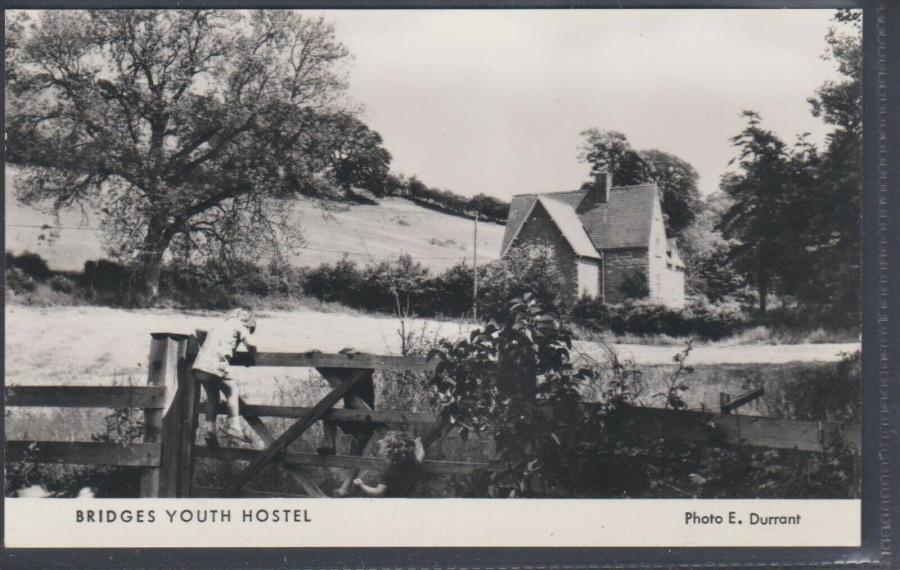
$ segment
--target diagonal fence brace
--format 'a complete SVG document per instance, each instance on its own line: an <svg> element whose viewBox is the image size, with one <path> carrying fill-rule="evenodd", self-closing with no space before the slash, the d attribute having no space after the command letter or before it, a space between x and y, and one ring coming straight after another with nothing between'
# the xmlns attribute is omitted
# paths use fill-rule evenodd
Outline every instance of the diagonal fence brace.
<svg viewBox="0 0 900 570"><path fill-rule="evenodd" d="M305 491L310 497L321 498L326 496L322 490L313 482L299 466L283 463L284 468ZM276 438L271 433L259 416L242 414L244 418L266 445L270 445L274 443ZM240 401L242 408L246 403L241 397Z"/></svg>
<svg viewBox="0 0 900 570"><path fill-rule="evenodd" d="M339 386L334 389L308 412L264 450L262 454L236 476L234 480L223 489L218 497L230 497L236 495L250 479L285 451L289 445L312 426L366 375L366 370L357 370Z"/></svg>

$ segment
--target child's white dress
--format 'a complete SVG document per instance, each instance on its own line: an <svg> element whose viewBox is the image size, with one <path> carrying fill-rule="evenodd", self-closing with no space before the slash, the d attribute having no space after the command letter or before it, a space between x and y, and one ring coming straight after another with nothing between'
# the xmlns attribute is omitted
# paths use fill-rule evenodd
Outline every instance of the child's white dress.
<svg viewBox="0 0 900 570"><path fill-rule="evenodd" d="M205 342L201 346L192 369L203 371L227 379L229 378L229 370L230 360L239 344L252 335L250 331L239 319L229 318L223 323L212 328L208 333Z"/></svg>

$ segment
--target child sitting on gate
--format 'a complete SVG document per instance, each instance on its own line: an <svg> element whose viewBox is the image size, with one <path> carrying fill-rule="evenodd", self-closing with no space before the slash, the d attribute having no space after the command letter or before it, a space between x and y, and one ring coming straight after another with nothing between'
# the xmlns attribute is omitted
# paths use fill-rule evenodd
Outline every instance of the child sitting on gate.
<svg viewBox="0 0 900 570"><path fill-rule="evenodd" d="M421 472L421 466L425 458L425 450L420 438L413 439L411 435L405 432L389 432L380 443L382 454L389 462L389 467L385 472L381 482L375 487L368 486L359 477L352 482L366 495L372 497L414 497Z"/></svg>
<svg viewBox="0 0 900 570"><path fill-rule="evenodd" d="M226 320L210 329L198 353L193 366L194 375L202 385L207 395L205 415L206 419L206 431L205 440L207 445L213 447L217 446L216 427L217 408L220 392L225 396L228 419L225 432L230 438L249 443L251 440L244 432L240 422L239 409L239 391L236 383L229 375L230 362L238 346L243 343L250 352L255 352L256 348L252 335L256 328L255 318L249 310L237 309L230 313Z"/></svg>

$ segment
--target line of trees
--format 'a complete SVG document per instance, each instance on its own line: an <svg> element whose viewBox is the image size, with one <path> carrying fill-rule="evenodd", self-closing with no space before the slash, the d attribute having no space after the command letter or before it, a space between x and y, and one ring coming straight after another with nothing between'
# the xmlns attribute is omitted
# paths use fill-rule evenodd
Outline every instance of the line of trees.
<svg viewBox="0 0 900 570"><path fill-rule="evenodd" d="M447 213L470 218L474 218L476 214L483 220L505 224L507 219L509 203L494 197L481 193L475 195L469 198L462 196L450 190L429 187L414 175L408 178L401 174L397 175L392 174L388 183L388 194L402 197L421 205Z"/></svg>

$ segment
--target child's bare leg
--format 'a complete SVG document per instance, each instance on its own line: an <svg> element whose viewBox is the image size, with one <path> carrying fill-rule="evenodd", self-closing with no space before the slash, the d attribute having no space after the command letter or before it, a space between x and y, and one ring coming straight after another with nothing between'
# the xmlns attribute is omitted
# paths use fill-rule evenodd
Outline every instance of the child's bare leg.
<svg viewBox="0 0 900 570"><path fill-rule="evenodd" d="M353 436L351 440L350 453L351 456L362 456L365 448L373 433L366 430L366 432L361 432ZM348 495L352 488L353 482L359 475L360 470L354 469L346 476L341 486L336 492L341 495Z"/></svg>
<svg viewBox="0 0 900 570"><path fill-rule="evenodd" d="M232 418L239 418L239 391L235 380L223 379L220 382L222 392L226 399L226 405L229 422L235 421Z"/></svg>
<svg viewBox="0 0 900 570"><path fill-rule="evenodd" d="M218 377L202 371L193 371L196 377L203 387L207 397L205 405L205 415L207 426L207 430L215 431L215 426L217 415L217 408L219 397Z"/></svg>
<svg viewBox="0 0 900 570"><path fill-rule="evenodd" d="M244 434L240 421L240 413L239 404L240 396L236 381L228 379L222 379L220 382L220 387L225 398L228 417L227 424L227 431L228 435L236 439L249 443L252 440Z"/></svg>

